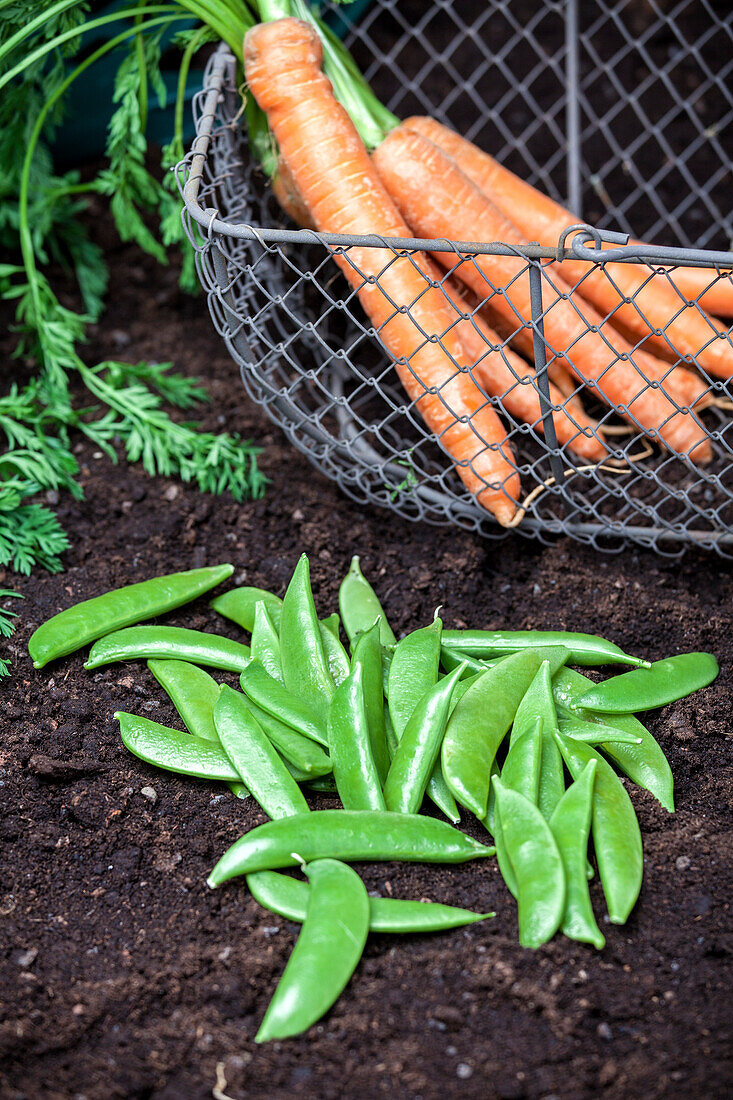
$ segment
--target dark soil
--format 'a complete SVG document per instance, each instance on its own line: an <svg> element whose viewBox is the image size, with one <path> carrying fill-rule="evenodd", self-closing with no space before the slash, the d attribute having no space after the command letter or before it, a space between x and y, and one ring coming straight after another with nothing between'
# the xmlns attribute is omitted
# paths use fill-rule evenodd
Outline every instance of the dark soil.
<svg viewBox="0 0 733 1100"><path fill-rule="evenodd" d="M497 545L460 531L412 526L386 513L355 506L301 458L245 395L235 369L210 324L203 301L180 296L174 270L161 271L129 249L115 250L110 308L89 349L89 358L172 359L180 371L205 376L213 397L203 424L254 436L264 447L261 464L271 481L265 500L237 505L143 473L78 444L85 501L60 500L59 513L73 540L62 574L3 578L26 595L20 628L9 644L15 674L2 687L2 817L0 824L0 1093L9 1100L243 1097L556 1098L722 1097L728 1094L730 1037L730 738L733 574L716 558L689 555L680 563L630 551L609 558L564 540L547 549L517 537ZM175 714L143 664L84 672L81 653L35 673L25 651L32 627L71 602L156 574L227 560L236 564L235 581L282 591L302 550L310 555L316 600L324 613L336 607L338 585L353 553L359 553L398 633L426 623L439 603L447 626L557 627L599 632L653 659L679 650L710 649L723 667L718 681L695 697L646 717L672 763L678 811L671 816L643 791L630 789L645 839L646 872L641 898L626 927L603 925L608 944L601 954L560 937L535 953L518 947L515 907L492 860L454 868L403 864L360 867L370 890L386 895L425 898L497 911L497 919L440 936L371 937L362 964L332 1012L305 1037L258 1048L254 1036L298 929L258 907L239 882L212 893L204 883L212 864L232 841L265 818L255 805L237 801L221 786L178 778L143 765L122 747L113 713L122 708L174 725ZM238 635L201 600L167 621ZM600 887L592 884L596 910L604 912Z"/></svg>

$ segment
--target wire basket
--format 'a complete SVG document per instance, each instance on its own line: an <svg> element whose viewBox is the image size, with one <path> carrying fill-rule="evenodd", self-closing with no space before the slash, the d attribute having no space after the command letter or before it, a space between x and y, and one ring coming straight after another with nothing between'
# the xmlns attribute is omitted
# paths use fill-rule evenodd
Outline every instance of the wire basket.
<svg viewBox="0 0 733 1100"><path fill-rule="evenodd" d="M523 20L520 0L475 5L475 19L465 17L470 3L401 4L380 0L345 38L374 89L398 114L428 113L460 130L558 200L593 213L596 226L578 225L552 248L405 238L347 237L294 229L277 204L261 171L249 158L236 61L224 45L213 55L194 106L197 136L190 154L178 168L187 228L214 323L240 370L245 387L299 450L353 499L386 507L411 520L459 525L496 539L507 533L464 485L439 432L436 438L399 382L398 372L412 369L409 361L394 364L334 259L358 271L359 248L381 248L379 282L393 264L427 250L443 262L434 286L484 256L514 256L517 272L506 286L491 286L471 303L467 321L473 325L499 294L509 303L522 280L531 293L531 316L518 316L487 349L512 369L511 346L520 345L537 372L529 382L515 372L505 393L485 393L479 369L469 372L502 418L522 494L514 530L545 541L561 533L608 551L632 542L675 556L691 544L733 557L733 383L698 371L706 395L695 407L681 406L669 380L682 363L669 338L663 372L654 380L642 371L639 339L630 358L643 384L666 394L677 412L707 431L713 459L702 466L643 433L631 407L618 411L600 400L604 376L593 389L566 375L562 394L550 384L559 356L544 327L558 293L557 262L571 257L610 279L608 260L635 263L648 281L673 279L676 264L709 268L710 282L732 278L733 253L682 248L622 247L627 238L605 230L606 224L650 235L724 248L733 233L727 226L725 128L733 117L733 98L708 46L733 30L707 4L692 3L711 23L687 41L680 40L689 4L676 5L676 19L645 3L640 8L648 26L626 26L623 3L588 2L580 28L576 3L530 4ZM674 71L698 73L698 90L712 91L728 112L713 125L704 115L672 109L686 103L670 82L671 62L661 63L655 41L674 30ZM603 460L588 462L571 443L559 444L555 426L564 415L577 426L576 443L595 434L608 450ZM646 158L628 118L669 153L661 170L641 174ZM539 412L527 422L512 415L512 391L526 384L536 391ZM515 139L511 126L519 108L532 118ZM675 155L676 126L686 141L685 152ZM628 64L630 56L646 65L646 78ZM604 73L605 102L597 94L599 67ZM597 262L601 241L617 246ZM581 304L583 276L569 298ZM609 366L619 360L609 334ZM707 160L695 160L704 144ZM733 362L730 328L726 346ZM530 151L542 147L541 163Z"/></svg>

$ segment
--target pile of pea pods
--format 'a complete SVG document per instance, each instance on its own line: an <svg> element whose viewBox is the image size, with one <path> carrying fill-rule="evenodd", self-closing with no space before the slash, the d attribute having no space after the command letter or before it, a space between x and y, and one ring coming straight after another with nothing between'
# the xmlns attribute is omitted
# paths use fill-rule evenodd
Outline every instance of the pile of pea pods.
<svg viewBox="0 0 733 1100"><path fill-rule="evenodd" d="M713 655L683 654L650 664L598 636L558 631L444 630L440 618L398 640L356 557L340 587L339 612L319 619L311 589L308 558L302 555L283 598L261 589L239 586L213 599L211 607L252 635L249 645L212 633L154 624L138 625L195 599L231 576L234 567L222 565L152 579L104 594L64 610L34 631L28 647L37 669L92 642L85 668L143 659L180 714L185 733L128 713L117 713L123 743L145 762L184 775L226 782L238 798L253 797L272 820L243 835L220 858L207 881L212 888L241 875L258 903L303 927L256 1037L260 1042L299 1034L331 1008L359 963L369 931L402 933L451 929L492 916L447 905L371 896L349 862L383 860L457 863L496 855L503 879L517 903L520 944L535 949L559 932L600 949L604 944L587 889L593 851L611 923L625 923L640 893L643 867L641 834L633 806L618 772L650 791L668 811L674 810L672 773L660 746L633 713L663 706L711 683L719 671ZM624 665L636 666L599 684L567 666ZM463 810L473 815L493 838L493 846L482 844L457 829ZM306 795L313 790L338 794L343 810L310 811ZM239 673L241 690L218 684L205 667ZM301 868L304 880L281 872L286 868Z"/></svg>

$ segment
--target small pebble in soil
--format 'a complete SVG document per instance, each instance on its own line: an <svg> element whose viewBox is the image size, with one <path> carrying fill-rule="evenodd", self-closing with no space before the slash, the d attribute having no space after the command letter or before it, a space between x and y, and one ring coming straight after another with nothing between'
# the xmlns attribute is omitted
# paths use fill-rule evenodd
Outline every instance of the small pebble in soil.
<svg viewBox="0 0 733 1100"><path fill-rule="evenodd" d="M145 799L153 804L157 802L158 797L156 791L151 786L146 786L140 789L140 793Z"/></svg>
<svg viewBox="0 0 733 1100"><path fill-rule="evenodd" d="M456 1075L461 1079L467 1079L471 1077L473 1073L473 1070L471 1066L465 1063L459 1063L456 1068Z"/></svg>
<svg viewBox="0 0 733 1100"><path fill-rule="evenodd" d="M675 862L675 866L677 870L682 871L686 870L690 865L691 861L690 857L682 855L678 857Z"/></svg>
<svg viewBox="0 0 733 1100"><path fill-rule="evenodd" d="M38 956L38 948L29 948L16 955L14 960L19 967L26 969L31 966Z"/></svg>
<svg viewBox="0 0 733 1100"><path fill-rule="evenodd" d="M613 1038L610 1026L605 1022L601 1022L597 1027L597 1033L600 1038L609 1041Z"/></svg>

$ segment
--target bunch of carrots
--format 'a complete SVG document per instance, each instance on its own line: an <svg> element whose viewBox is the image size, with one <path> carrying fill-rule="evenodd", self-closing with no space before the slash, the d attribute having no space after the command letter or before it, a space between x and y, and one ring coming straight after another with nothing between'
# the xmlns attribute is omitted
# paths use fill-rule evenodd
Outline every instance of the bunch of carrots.
<svg viewBox="0 0 733 1100"><path fill-rule="evenodd" d="M278 155L273 187L282 207L302 226L330 233L506 242L521 247L531 240L551 247L576 217L501 166L489 155L430 117L397 120L377 101L348 55L316 20L304 0L259 0L256 12L261 20L244 38L244 60L247 88L266 118ZM357 295L394 364L404 388L473 495L505 527L515 522L520 498L519 473L506 430L490 399L498 399L508 414L542 431L542 411L534 371L517 352L532 355L530 288L525 259L482 254L456 262L456 253L388 253L378 248L354 247L333 257ZM576 393L577 381L659 445L696 464L710 462L711 440L698 414L708 399L708 380L680 362L684 357L715 378L733 377L732 332L713 316L733 317L733 280L706 270L679 268L654 276L640 264L606 263L605 270L569 258L543 277L544 332L550 355L550 398L557 441L587 463L601 463L607 452ZM323 71L324 48L331 80Z"/></svg>

